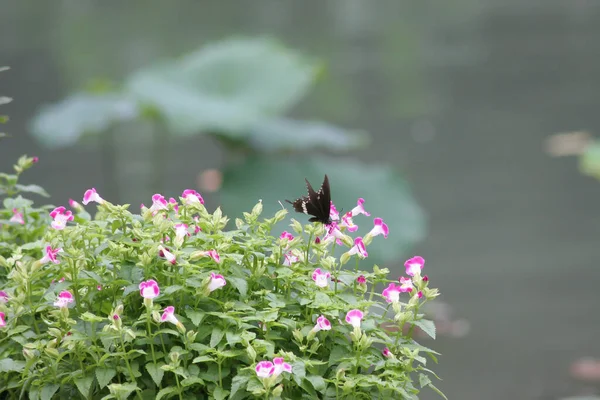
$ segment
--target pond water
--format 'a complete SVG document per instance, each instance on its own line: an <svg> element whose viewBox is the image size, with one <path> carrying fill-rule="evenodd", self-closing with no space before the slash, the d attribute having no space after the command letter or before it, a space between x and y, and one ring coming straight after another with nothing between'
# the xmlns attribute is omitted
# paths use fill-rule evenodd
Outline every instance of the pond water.
<svg viewBox="0 0 600 400"><path fill-rule="evenodd" d="M136 204L148 198L148 158L139 137L119 135L117 149L100 149L93 140L72 148L49 151L38 146L26 132L26 123L41 103L56 101L98 75L118 80L137 68L162 57L175 56L216 39L232 35L272 35L303 52L323 58L329 68L311 96L294 113L369 131L373 136L372 148L354 155L364 160L393 163L403 170L428 216L428 237L413 251L425 257L429 275L457 316L468 320L471 328L465 338L442 337L429 345L444 353L435 369L444 380L437 385L453 400L556 399L588 390L568 377L569 362L584 355L600 356L599 290L600 184L579 174L575 158L553 158L544 152L543 140L558 132L587 130L593 134L600 124L600 51L600 2L583 0L561 1L475 0L403 2L347 0L317 1L255 1L252 7L241 7L239 2L181 1L176 3L131 1L125 3L63 0L55 2L13 1L0 5L0 63L13 68L0 76L0 93L16 99L3 109L13 120L6 128L15 138L0 143L0 168L5 171L20 153L38 154L46 167L34 170L27 179L45 186L52 193L74 197L107 177L101 158L111 155L122 170L118 181L104 187L122 200ZM172 143L168 154L197 160L192 170L185 162L173 162L166 174L169 188L180 190L200 169L218 166L222 155L201 137ZM140 152L131 153L132 145L139 145Z"/></svg>

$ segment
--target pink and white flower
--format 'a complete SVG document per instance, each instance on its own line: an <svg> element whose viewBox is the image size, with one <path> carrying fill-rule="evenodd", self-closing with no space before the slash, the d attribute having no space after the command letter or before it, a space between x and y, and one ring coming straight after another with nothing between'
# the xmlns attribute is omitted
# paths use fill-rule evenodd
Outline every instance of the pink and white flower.
<svg viewBox="0 0 600 400"><path fill-rule="evenodd" d="M317 332L323 330L328 331L326 330L331 330L331 325L330 321L324 316L322 315L317 318L316 323L312 330L312 331Z"/></svg>
<svg viewBox="0 0 600 400"><path fill-rule="evenodd" d="M45 247L45 252L44 256L38 261L42 264L45 264L51 262L55 264L59 264L60 262L56 257L59 253L63 251L62 248L58 248L54 249L49 245Z"/></svg>
<svg viewBox="0 0 600 400"><path fill-rule="evenodd" d="M56 301L54 302L54 306L61 308L66 307L71 303L74 302L74 298L70 291L61 291L58 296Z"/></svg>
<svg viewBox="0 0 600 400"><path fill-rule="evenodd" d="M91 202L95 202L99 204L103 204L104 203L104 199L102 199L100 195L97 192L95 188L92 188L87 190L84 194L82 203L84 204L82 205L86 205Z"/></svg>
<svg viewBox="0 0 600 400"><path fill-rule="evenodd" d="M171 197L170 199L169 197L169 204L171 204L175 212L177 213L179 208L177 200L175 198Z"/></svg>
<svg viewBox="0 0 600 400"><path fill-rule="evenodd" d="M415 256L406 261L404 265L406 269L406 274L410 276L420 275L422 269L423 269L425 261L422 257L418 256Z"/></svg>
<svg viewBox="0 0 600 400"><path fill-rule="evenodd" d="M341 218L339 218L339 214L333 202L331 202L330 207L330 219L333 221L337 221Z"/></svg>
<svg viewBox="0 0 600 400"><path fill-rule="evenodd" d="M198 216L194 216L194 222L196 222L196 225L194 227L194 234L196 234L201 231L201 229L199 225L198 226L199 221L199 217Z"/></svg>
<svg viewBox="0 0 600 400"><path fill-rule="evenodd" d="M257 364L255 368L256 374L258 378L267 378L271 376L274 372L275 368L273 363L269 361L262 361Z"/></svg>
<svg viewBox="0 0 600 400"><path fill-rule="evenodd" d="M366 283L366 279L364 275L360 275L357 279L358 280L356 280L359 285L365 285Z"/></svg>
<svg viewBox="0 0 600 400"><path fill-rule="evenodd" d="M152 197L153 204L152 205L149 209L152 213L153 215L157 213L158 211L163 210L168 210L168 203L166 199L160 194L154 194Z"/></svg>
<svg viewBox="0 0 600 400"><path fill-rule="evenodd" d="M200 253L204 256L207 256L211 258L218 264L221 262L219 253L216 250L213 249L206 251Z"/></svg>
<svg viewBox="0 0 600 400"><path fill-rule="evenodd" d="M364 315L363 312L357 309L352 309L354 310L351 310L346 314L345 321L350 324L354 327L356 328L360 328L362 319Z"/></svg>
<svg viewBox="0 0 600 400"><path fill-rule="evenodd" d="M156 297L160 294L160 289L156 281L154 280L146 280L148 281L143 281L139 284L140 294L143 298L147 298L152 299Z"/></svg>
<svg viewBox="0 0 600 400"><path fill-rule="evenodd" d="M66 208L62 206L56 208L50 213L50 217L53 218L53 222L51 224L52 228L59 230L63 230L66 226L67 222L73 221L74 217L71 211L66 210Z"/></svg>
<svg viewBox="0 0 600 400"><path fill-rule="evenodd" d="M190 236L190 234L188 231L188 225L183 223L179 223L174 226L175 230L175 235L176 241L183 242L184 237L186 236Z"/></svg>
<svg viewBox="0 0 600 400"><path fill-rule="evenodd" d="M6 316L4 312L0 312L0 328L6 326Z"/></svg>
<svg viewBox="0 0 600 400"><path fill-rule="evenodd" d="M341 225L346 227L349 232L354 232L358 230L358 226L353 223L352 216L351 212L348 212L343 216Z"/></svg>
<svg viewBox="0 0 600 400"><path fill-rule="evenodd" d="M209 292L212 292L225 286L226 285L226 281L223 275L212 273L211 272L211 277L209 282L208 287Z"/></svg>
<svg viewBox="0 0 600 400"><path fill-rule="evenodd" d="M204 201L201 195L196 191L192 189L185 189L182 194L182 198L184 199L184 203L189 205L192 204L204 204Z"/></svg>
<svg viewBox="0 0 600 400"><path fill-rule="evenodd" d="M321 271L321 270L322 269L319 268L315 269L312 275L313 280L317 286L323 288L328 286L329 285L329 281L328 280L331 276L330 272L325 271Z"/></svg>
<svg viewBox="0 0 600 400"><path fill-rule="evenodd" d="M399 296L402 291L401 292L401 287L400 285L396 286L394 283L390 283L387 288L384 289L382 293L388 303L398 303L400 298Z"/></svg>
<svg viewBox="0 0 600 400"><path fill-rule="evenodd" d="M364 209L364 204L365 200L363 198L359 198L357 202L357 206L353 208L350 212L351 212L352 216L356 216L360 214L364 214L366 216L370 216L371 214Z"/></svg>
<svg viewBox="0 0 600 400"><path fill-rule="evenodd" d="M334 221L329 225L327 227L327 232L324 237L322 241L327 242L331 241L335 239L338 245L342 245L342 241L345 236L341 231L339 228L338 224Z"/></svg>
<svg viewBox="0 0 600 400"><path fill-rule="evenodd" d="M404 293L405 292L411 292L413 289L413 284L411 279L409 278L401 277L399 278L400 286L400 291Z"/></svg>
<svg viewBox="0 0 600 400"><path fill-rule="evenodd" d="M357 254L359 257L364 258L368 257L368 254L366 250L366 247L361 236L354 239L354 246L348 251L348 255L353 255Z"/></svg>
<svg viewBox="0 0 600 400"><path fill-rule="evenodd" d="M422 291L419 291L416 295L417 298L420 299L424 296L423 295Z"/></svg>
<svg viewBox="0 0 600 400"><path fill-rule="evenodd" d="M7 303L9 300L9 296L4 290L0 291L0 303Z"/></svg>
<svg viewBox="0 0 600 400"><path fill-rule="evenodd" d="M175 325L179 325L180 323L174 314L175 310L174 306L169 306L164 309L163 315L162 313L161 318L161 322L169 322Z"/></svg>
<svg viewBox="0 0 600 400"><path fill-rule="evenodd" d="M392 357L392 354L390 350L387 347L383 349L382 353L384 357L388 358Z"/></svg>
<svg viewBox="0 0 600 400"><path fill-rule="evenodd" d="M285 253L284 258L283 265L286 266L290 266L297 262L298 262L299 258L297 255L295 255L292 251Z"/></svg>
<svg viewBox="0 0 600 400"><path fill-rule="evenodd" d="M374 237L379 235L383 235L385 239L386 238L387 238L389 233L389 229L387 225L383 222L382 218L375 218L374 221L374 226L370 232L369 233L370 236Z"/></svg>
<svg viewBox="0 0 600 400"><path fill-rule="evenodd" d="M159 256L166 259L166 260L172 264L176 264L176 259L175 255L171 253L168 249L162 246L159 246L158 249Z"/></svg>
<svg viewBox="0 0 600 400"><path fill-rule="evenodd" d="M280 236L280 239L287 239L288 241L292 241L294 238L294 236L290 233L286 231L283 231Z"/></svg>
<svg viewBox="0 0 600 400"><path fill-rule="evenodd" d="M9 221L12 222L20 224L25 224L24 218L22 213L19 212L17 208L13 208L12 210L13 214Z"/></svg>
<svg viewBox="0 0 600 400"><path fill-rule="evenodd" d="M72 199L69 199L69 206L73 209L78 211L82 209L82 206L76 201Z"/></svg>
<svg viewBox="0 0 600 400"><path fill-rule="evenodd" d="M273 359L273 363L274 367L273 372L272 371L273 376L279 376L282 372L286 372L291 373L292 371L292 366L289 364L285 362L283 357L277 357Z"/></svg>

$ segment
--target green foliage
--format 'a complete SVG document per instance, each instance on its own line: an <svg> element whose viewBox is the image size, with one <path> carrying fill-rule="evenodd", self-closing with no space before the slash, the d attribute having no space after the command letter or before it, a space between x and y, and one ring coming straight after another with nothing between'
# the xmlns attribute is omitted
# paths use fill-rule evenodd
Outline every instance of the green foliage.
<svg viewBox="0 0 600 400"><path fill-rule="evenodd" d="M316 243L314 237L324 237L324 227L319 224L300 225L281 210L264 218L261 202L235 220L235 228L226 230L228 219L218 208L211 213L201 204L182 199L163 208L142 209L140 214L130 213L128 205L116 205L102 199L93 218L77 203L70 204L76 216L64 229L53 229L47 207L35 208L32 202L20 195L17 177L34 163L24 156L15 167L16 175L7 175L0 183L6 209L1 209L0 288L8 294L8 302L0 302L0 310L5 326L0 327L0 396L9 398L28 397L32 399L75 398L98 399L156 398L273 399L380 399L417 397L422 387L433 387L426 364L428 354L435 361L435 352L417 344L411 335L414 324L431 333L432 326L418 309L439 294L417 275L412 278L416 289L398 302L386 303L375 287L390 282L388 270L380 267L345 271L331 249L337 245L347 252L349 247L326 240ZM255 371L258 363L280 357L291 366L291 372L272 373L262 379ZM159 296L140 296L139 283L152 279L161 287ZM322 288L311 278L316 268L329 271L333 278ZM353 309L365 312L360 327L352 327L344 318ZM281 237L276 224L289 222L295 238ZM316 318L324 316L331 322L331 330L316 330ZM74 302L61 304L56 300L63 291L72 294ZM23 223L9 221L15 205L24 217ZM48 249L63 249L56 254L56 262L45 256ZM185 232L175 227L182 222L189 226ZM226 281L225 286L217 285L220 274ZM383 356L382 347L390 348L390 356ZM356 282L359 275L365 276L366 284ZM343 242L353 242L344 232ZM373 242L392 243L376 237ZM167 314L169 305L174 307L174 314ZM290 254L298 259L286 263Z"/></svg>

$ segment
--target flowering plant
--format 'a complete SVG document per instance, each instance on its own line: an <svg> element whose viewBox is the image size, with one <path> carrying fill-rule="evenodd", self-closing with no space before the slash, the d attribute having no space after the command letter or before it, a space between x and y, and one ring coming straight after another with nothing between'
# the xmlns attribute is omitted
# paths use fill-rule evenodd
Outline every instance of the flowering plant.
<svg viewBox="0 0 600 400"><path fill-rule="evenodd" d="M226 229L229 220L219 208L209 213L200 194L188 189L177 199L154 195L151 206L133 214L127 205L114 205L91 188L81 198L86 208L98 207L94 218L75 200L66 206L37 208L7 189L0 232L7 245L0 250L0 393L13 399L25 394L31 399L71 398L102 399L151 398L278 399L370 399L413 398L426 386L441 394L431 381L426 357L436 360L436 352L417 343L412 337L415 326L435 337L434 325L419 312L421 305L439 295L422 271L425 260L416 256L405 263L407 277L391 282L388 269L375 266L369 271L359 270L359 259L368 258L368 246L376 237L391 234L381 218L375 218L374 225L364 236L357 236L358 218L369 221L362 198L354 209L340 218L332 206L332 225L306 224L291 219L289 232L270 233L274 225L288 217L285 209L268 218L261 218L262 203L236 220L233 229ZM22 218L12 219L14 207ZM33 159L23 159L21 164L29 166ZM343 267L353 259L356 267Z"/></svg>

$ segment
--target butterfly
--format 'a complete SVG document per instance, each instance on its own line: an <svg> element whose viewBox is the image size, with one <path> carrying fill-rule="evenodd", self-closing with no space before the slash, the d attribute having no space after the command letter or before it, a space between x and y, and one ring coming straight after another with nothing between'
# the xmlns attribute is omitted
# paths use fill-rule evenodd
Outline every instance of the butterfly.
<svg viewBox="0 0 600 400"><path fill-rule="evenodd" d="M314 216L308 220L311 222L319 222L328 225L332 223L330 216L330 209L331 197L329 181L327 175L325 175L324 180L318 192L315 192L313 188L305 177L308 192L308 196L304 196L292 202L289 200L285 200L291 204L296 212L300 212L309 215Z"/></svg>

